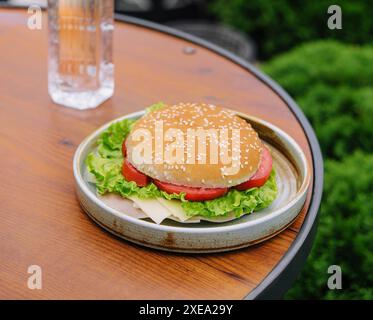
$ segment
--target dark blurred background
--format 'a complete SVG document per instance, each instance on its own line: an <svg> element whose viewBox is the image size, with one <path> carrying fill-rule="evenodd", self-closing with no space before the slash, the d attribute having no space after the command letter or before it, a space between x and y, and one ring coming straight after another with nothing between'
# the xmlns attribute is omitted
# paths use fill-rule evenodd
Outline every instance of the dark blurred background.
<svg viewBox="0 0 373 320"><path fill-rule="evenodd" d="M297 102L313 125L320 142L325 162L325 178L323 199L319 215L319 228L313 248L303 271L284 298L291 299L373 299L373 62L373 2L365 0L313 1L283 0L115 0L117 12L154 21L171 26L209 40L233 52L242 58L255 64L279 83ZM343 274L341 290L330 290L327 286L329 265L340 265ZM327 25L329 5L338 4L342 10L342 29L330 30ZM10 0L14 4L45 3L45 1L32 1Z"/></svg>

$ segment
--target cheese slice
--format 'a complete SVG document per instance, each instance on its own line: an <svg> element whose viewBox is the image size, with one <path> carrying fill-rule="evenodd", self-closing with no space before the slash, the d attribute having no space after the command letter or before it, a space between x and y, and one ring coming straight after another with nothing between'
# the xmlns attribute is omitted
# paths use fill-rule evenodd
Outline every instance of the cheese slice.
<svg viewBox="0 0 373 320"><path fill-rule="evenodd" d="M130 216L134 218L141 219L146 218L148 217L142 209L134 207L134 203L132 200L126 199L122 197L119 195L112 193L108 193L110 194L101 195L97 194L97 197L108 206L116 210L121 213L121 214Z"/></svg>
<svg viewBox="0 0 373 320"><path fill-rule="evenodd" d="M167 210L171 212L173 216L177 217L181 222L183 222L189 219L190 217L186 215L186 214L181 206L181 202L178 200L169 200L162 198L157 198L157 199Z"/></svg>
<svg viewBox="0 0 373 320"><path fill-rule="evenodd" d="M202 220L199 217L195 216L191 217L186 215L186 214L181 205L181 202L177 200L169 200L162 198L157 198L158 201L170 211L172 215L168 218L176 221L186 223L198 223Z"/></svg>
<svg viewBox="0 0 373 320"><path fill-rule="evenodd" d="M172 216L175 216L181 222L186 223L184 222L190 223L199 222L203 220L211 222L220 223L227 222L233 220L237 218L234 213L231 213L226 216L219 216L208 218L210 217L196 216L190 217L186 215L186 214L181 205L181 202L177 200L169 200L162 198L158 198L158 201L168 209L172 214L171 218L172 220Z"/></svg>
<svg viewBox="0 0 373 320"><path fill-rule="evenodd" d="M156 199L139 199L138 197L134 196L129 196L128 198L132 200L144 213L156 223L159 224L171 215L171 212Z"/></svg>
<svg viewBox="0 0 373 320"><path fill-rule="evenodd" d="M203 220L217 223L221 223L236 219L235 215L232 213L227 216L221 217L215 217L211 218L199 216L195 216L191 217L187 216L185 212L181 206L181 202L177 200L167 200L163 198L151 199L141 199L135 196L131 196L127 199L115 194L109 194L102 196L97 194L98 198L111 208L115 209L122 214L130 216L139 219L149 218L159 225L167 218L181 223L198 223Z"/></svg>

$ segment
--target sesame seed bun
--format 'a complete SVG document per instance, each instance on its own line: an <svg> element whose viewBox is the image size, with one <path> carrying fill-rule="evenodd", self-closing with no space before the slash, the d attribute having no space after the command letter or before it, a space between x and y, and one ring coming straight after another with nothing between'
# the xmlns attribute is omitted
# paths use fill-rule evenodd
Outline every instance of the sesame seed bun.
<svg viewBox="0 0 373 320"><path fill-rule="evenodd" d="M235 186L250 179L257 170L261 159L262 143L256 132L248 122L236 115L233 111L209 104L185 103L167 106L145 115L135 123L126 141L128 161L141 172L155 179L173 184L193 187L218 188ZM139 154L139 144L145 141L143 136L141 140L137 133L145 129L152 133L151 142L151 153L152 163L139 163L134 153ZM193 130L198 133L207 132L205 149L199 149L199 140L194 136L188 140L188 136ZM159 144L161 135L155 135L161 122L163 126L163 137L167 137L167 132L173 132L167 141L163 140L163 146ZM175 147L180 149L178 155L183 155L181 161L170 160L170 155L176 156ZM195 145L188 144L191 140L195 140ZM174 147L171 153L170 143ZM163 154L158 153L162 149ZM229 152L224 154L223 150Z"/></svg>

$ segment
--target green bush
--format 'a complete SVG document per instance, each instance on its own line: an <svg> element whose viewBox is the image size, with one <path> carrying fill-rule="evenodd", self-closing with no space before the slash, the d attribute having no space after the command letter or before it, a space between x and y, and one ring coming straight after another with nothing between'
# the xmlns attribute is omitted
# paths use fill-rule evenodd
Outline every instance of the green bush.
<svg viewBox="0 0 373 320"><path fill-rule="evenodd" d="M300 277L285 297L303 299L309 298L324 299L373 299L373 211L373 56L373 48L369 46L358 47L346 45L331 41L320 41L304 45L278 57L263 66L264 71L277 81L293 96L305 113L316 131L324 155L325 163L324 193L319 215L319 226L312 252ZM343 274L343 290L331 290L327 289L328 267L334 264L341 266Z"/></svg>
<svg viewBox="0 0 373 320"><path fill-rule="evenodd" d="M373 154L366 154L357 152L341 161L327 160L325 164L325 179L324 196L320 212L320 221L315 242L307 264L300 277L288 294L286 298L343 299L373 299L373 237L373 199L372 195L373 185ZM342 290L329 290L327 286L327 280L330 275L327 271L328 267L333 264L341 266L342 272Z"/></svg>
<svg viewBox="0 0 373 320"><path fill-rule="evenodd" d="M268 73L283 86L288 93L295 98L312 124L319 139L324 156L340 159L357 149L368 151L373 151L373 46L358 47L345 45L332 41L320 41L309 44L303 45L288 53L275 58L263 66L263 70Z"/></svg>
<svg viewBox="0 0 373 320"><path fill-rule="evenodd" d="M373 6L369 1L363 0L341 0L336 3L342 8L342 30L330 30L327 26L327 21L330 15L327 12L328 7L334 3L328 0L308 1L284 0L268 1L246 0L213 0L211 3L211 10L222 21L248 33L258 44L260 53L265 57L287 50L303 42L323 38L332 38L341 40L352 43L368 43L372 41L373 33Z"/></svg>

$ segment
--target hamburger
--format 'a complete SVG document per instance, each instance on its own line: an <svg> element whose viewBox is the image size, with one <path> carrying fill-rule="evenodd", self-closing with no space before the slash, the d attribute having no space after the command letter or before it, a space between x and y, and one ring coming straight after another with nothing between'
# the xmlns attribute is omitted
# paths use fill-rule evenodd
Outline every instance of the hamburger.
<svg viewBox="0 0 373 320"><path fill-rule="evenodd" d="M210 104L200 103L181 103L173 105L159 103L148 108L144 116L136 120L127 119L113 124L104 132L99 140L96 152L90 154L87 159L88 170L94 177L96 186L99 194L114 193L133 202L134 206L158 223L164 221L159 216L183 222L195 220L223 221L240 217L269 206L276 197L277 189L271 154L269 149L260 138L258 134L247 121L241 118L231 110ZM154 209L157 216L154 220Z"/></svg>

